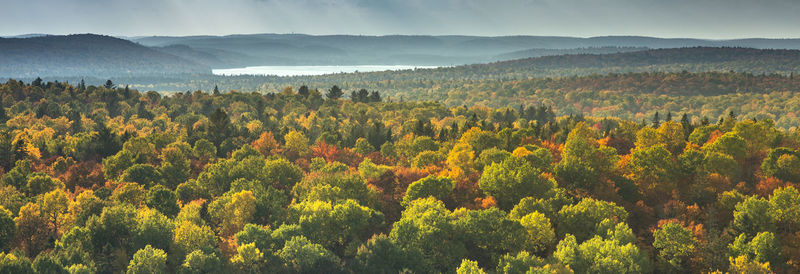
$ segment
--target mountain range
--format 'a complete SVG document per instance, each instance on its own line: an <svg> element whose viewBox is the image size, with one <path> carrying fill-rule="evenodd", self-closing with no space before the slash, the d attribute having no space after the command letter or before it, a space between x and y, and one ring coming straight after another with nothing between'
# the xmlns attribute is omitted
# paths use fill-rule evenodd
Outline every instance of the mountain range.
<svg viewBox="0 0 800 274"><path fill-rule="evenodd" d="M144 37L114 37L94 34L60 35L31 34L12 37L0 38L0 77L28 78L35 77L91 77L100 78L123 77L160 77L180 75L209 75L212 69L272 65L426 65L449 66L486 63L511 60L523 60L494 64L514 68L529 57L564 56L540 60L536 62L576 62L573 56L592 55L596 57L580 57L585 61L593 62L598 66L616 65L615 59L603 61L602 55L630 54L630 59L654 61L648 50L691 47L743 47L759 49L800 49L800 39L750 39L728 40L676 39L629 36L614 36L585 38L565 37L525 36L486 37L474 36L410 36L400 35L378 36L332 35L320 36L297 34L259 34L222 36ZM739 58L723 54L719 58Z"/></svg>
<svg viewBox="0 0 800 274"><path fill-rule="evenodd" d="M0 38L0 76L6 77L87 76L101 77L159 75L179 73L207 73L211 69L202 64L192 61L126 40L107 36L87 34L61 36L38 36L23 38Z"/></svg>
<svg viewBox="0 0 800 274"><path fill-rule="evenodd" d="M649 49L693 47L743 47L763 49L800 49L800 39L750 39L728 40L678 39L632 36L616 36L581 38L570 37L524 36L485 37L475 36L408 36L404 35L372 36L335 35L319 36L296 34L254 34L250 35L168 37L159 36L128 38L145 46L159 47L166 52L189 59L203 55L198 61L215 68L269 65L441 65L447 66L490 62L551 55L572 54L599 54L625 52Z"/></svg>

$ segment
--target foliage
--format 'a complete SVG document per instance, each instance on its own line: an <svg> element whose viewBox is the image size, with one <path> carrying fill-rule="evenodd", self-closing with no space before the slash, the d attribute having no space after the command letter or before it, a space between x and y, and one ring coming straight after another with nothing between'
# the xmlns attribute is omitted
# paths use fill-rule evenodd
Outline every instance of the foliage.
<svg viewBox="0 0 800 274"><path fill-rule="evenodd" d="M168 272L200 273L259 272L292 273L368 273L481 271L503 273L738 272L799 272L800 195L797 190L800 131L780 128L796 119L793 95L772 90L776 86L793 91L797 80L778 75L762 76L734 73L660 73L654 72L539 79L475 80L475 94L441 103L402 101L380 89L385 101L371 100L356 88L352 99L323 99L323 91L310 88L263 94L233 91L214 94L196 91L168 95L58 82L27 84L13 79L0 85L0 97L8 119L0 127L0 226L1 272ZM765 115L765 108L737 101L756 98L751 94L725 91L741 82L743 89L768 90L756 97L769 102L783 117ZM669 98L679 98L687 115L671 121L662 117L680 114ZM484 95L485 105L462 106L459 102L471 102ZM697 87L704 99L677 89ZM440 88L462 90L460 79ZM513 101L501 102L509 91L518 91ZM662 97L644 93L642 89L663 92ZM739 113L736 104L757 110ZM672 109L654 118L655 110Z"/></svg>
<svg viewBox="0 0 800 274"><path fill-rule="evenodd" d="M166 254L163 250L154 248L148 245L145 248L141 249L134 254L132 259L128 266L127 273L131 274L148 273L161 273L166 271L166 262L167 258Z"/></svg>
<svg viewBox="0 0 800 274"><path fill-rule="evenodd" d="M445 201L446 199L452 192L455 187L455 183L451 179L444 177L436 177L431 175L415 182L409 185L403 198L403 204L408 205L414 200L422 198L433 197L441 201Z"/></svg>

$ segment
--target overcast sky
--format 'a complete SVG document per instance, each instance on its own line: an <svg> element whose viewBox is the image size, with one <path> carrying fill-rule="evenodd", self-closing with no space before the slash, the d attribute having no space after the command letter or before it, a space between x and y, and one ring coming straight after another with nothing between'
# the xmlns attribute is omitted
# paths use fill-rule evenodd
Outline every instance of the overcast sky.
<svg viewBox="0 0 800 274"><path fill-rule="evenodd" d="M405 34L455 34L497 36L504 35L542 35L583 37L613 35L638 35L662 37L684 37L718 39L753 37L782 38L800 38L800 0L512 0L0 0L3 11L0 17L0 36L34 33L60 34L83 33L135 36L142 35L217 35L249 33L361 34L366 35Z"/></svg>

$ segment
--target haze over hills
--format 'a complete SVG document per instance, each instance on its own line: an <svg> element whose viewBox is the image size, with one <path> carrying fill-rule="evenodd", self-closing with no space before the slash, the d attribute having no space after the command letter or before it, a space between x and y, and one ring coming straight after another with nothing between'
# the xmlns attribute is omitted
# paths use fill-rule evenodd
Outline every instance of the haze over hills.
<svg viewBox="0 0 800 274"><path fill-rule="evenodd" d="M586 38L541 36L507 36L493 37L471 36L425 36L403 35L372 36L336 35L317 36L298 34L253 34L249 35L171 37L167 36L135 37L131 40L146 46L161 47L183 45L188 47L166 48L172 54L187 58L199 55L208 55L201 62L215 68L238 66L279 65L364 65L368 64L399 65L454 65L482 63L522 58L566 54L597 54L623 52L648 48L713 47L747 47L765 49L800 49L800 39L749 39L727 40L678 39L631 36L611 36ZM608 50L611 48L622 48L617 50Z"/></svg>
<svg viewBox="0 0 800 274"><path fill-rule="evenodd" d="M8 77L67 76L85 76L102 77L158 75L181 73L208 73L209 68L201 64L169 54L125 40L112 37L90 34L62 36L37 36L26 38L0 38L0 76Z"/></svg>
<svg viewBox="0 0 800 274"><path fill-rule="evenodd" d="M752 39L730 40L670 39L644 37L615 36L586 38L531 36L482 37L478 36L365 36L339 35L317 36L297 34L261 34L220 36L150 37L135 37L123 39L93 34L54 36L37 34L19 36L24 38L0 38L0 76L17 78L56 77L118 78L123 77L159 77L190 74L209 75L212 68L227 68L272 65L433 65L453 66L471 64L465 68L459 67L436 70L434 75L450 72L446 77L471 79L477 75L498 75L497 71L508 72L500 77L519 77L561 75L575 73L603 73L645 69L649 66L670 66L669 71L678 69L701 70L690 66L708 67L708 63L720 63L720 67L756 73L788 72L796 69L795 62L797 55L791 51L721 49L708 47L748 47L760 49L800 49L800 39ZM507 60L517 60L484 65L479 64ZM701 49L686 49L682 47L706 47ZM402 77L403 72L389 77ZM727 62L738 62L742 64L721 64ZM559 56L539 59L525 58ZM661 50L678 47L682 49ZM575 72L566 69L580 69Z"/></svg>

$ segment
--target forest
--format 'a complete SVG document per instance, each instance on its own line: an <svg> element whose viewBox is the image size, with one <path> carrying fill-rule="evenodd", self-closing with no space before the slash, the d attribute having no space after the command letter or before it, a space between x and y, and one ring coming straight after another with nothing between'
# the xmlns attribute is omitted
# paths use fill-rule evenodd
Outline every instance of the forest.
<svg viewBox="0 0 800 274"><path fill-rule="evenodd" d="M549 105L558 116L587 115L599 117L611 117L639 121L652 117L656 113L687 113L694 119L718 120L732 111L747 119L772 119L777 127L788 129L800 125L800 102L793 93L800 91L800 77L795 77L793 72L785 75L776 73L760 74L745 72L718 71L692 72L687 71L667 72L639 72L596 74L577 76L492 79L472 80L457 77L447 80L427 80L423 78L402 80L378 80L384 76L391 78L396 74L422 74L423 70L412 72L353 73L306 77L226 76L207 77L183 82L171 82L169 89L181 90L202 87L206 90L211 90L217 85L219 89L271 93L279 93L287 86L307 85L313 89L326 89L333 85L349 90L367 89L383 92L386 101L438 101L449 107L481 105L496 108L510 107L516 109L521 105ZM146 84L151 80L130 86L147 89L165 87L156 83ZM101 83L106 80L95 79L91 82ZM124 78L124 82L138 80ZM78 83L82 79L70 79Z"/></svg>
<svg viewBox="0 0 800 274"><path fill-rule="evenodd" d="M60 82L7 80L0 87L0 273L664 273L796 273L800 271L800 136L791 110L774 117L753 115L760 108L789 106L797 85L793 75L757 75L736 72L714 73L677 72L594 75L565 79L530 79L511 82L484 82L473 90L536 90L535 97L572 87L575 91L563 95L578 111L571 113L553 100L514 100L489 106L468 104L473 97L456 102L431 101L418 94L417 101L392 99L372 86L346 83L324 87L288 85L275 92L242 92L220 88L163 94L116 85L110 80L101 86ZM638 116L617 118L602 111L587 111L575 101L598 100L597 92L623 101L648 101L644 106L664 105L664 97L687 98L689 108L678 112L651 112L643 108ZM745 100L749 96L770 100L749 114L722 108L706 113L703 104L735 105L724 100ZM703 86L708 99L697 99L693 85ZM768 86L763 92L734 92L729 88L757 89ZM513 98L521 95L473 95Z"/></svg>

